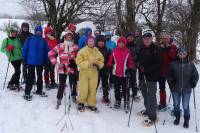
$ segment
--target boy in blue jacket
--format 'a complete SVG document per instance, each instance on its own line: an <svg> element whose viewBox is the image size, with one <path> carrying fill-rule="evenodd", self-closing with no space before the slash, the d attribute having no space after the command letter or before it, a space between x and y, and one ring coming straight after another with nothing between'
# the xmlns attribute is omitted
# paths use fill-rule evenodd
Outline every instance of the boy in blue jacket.
<svg viewBox="0 0 200 133"><path fill-rule="evenodd" d="M42 91L43 87L43 83L42 78L43 68L46 63L47 65L48 59L48 55L49 49L48 45L46 41L42 36L43 31L41 26L36 26L35 30L35 34L27 39L26 40L23 47L22 53L22 57L23 63L27 64L28 66L28 72L24 98L25 100L29 101L33 98L32 97L30 94L32 89L35 70L36 68L37 80L37 89L35 93L36 94L44 97L48 96Z"/></svg>

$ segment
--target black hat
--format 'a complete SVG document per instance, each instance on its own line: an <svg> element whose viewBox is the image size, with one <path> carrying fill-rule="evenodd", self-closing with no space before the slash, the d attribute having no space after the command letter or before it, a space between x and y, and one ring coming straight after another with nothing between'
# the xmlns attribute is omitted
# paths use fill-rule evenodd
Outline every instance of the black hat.
<svg viewBox="0 0 200 133"><path fill-rule="evenodd" d="M98 43L100 41L105 41L105 36L104 35L100 35L96 38Z"/></svg>
<svg viewBox="0 0 200 133"><path fill-rule="evenodd" d="M148 32L144 34L143 37L144 38L149 37L147 38L152 38L153 37L151 33L149 32Z"/></svg>

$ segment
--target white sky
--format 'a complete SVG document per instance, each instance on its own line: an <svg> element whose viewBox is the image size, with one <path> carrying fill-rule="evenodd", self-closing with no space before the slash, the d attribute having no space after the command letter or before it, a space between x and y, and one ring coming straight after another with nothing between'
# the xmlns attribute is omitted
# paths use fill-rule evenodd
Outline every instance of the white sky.
<svg viewBox="0 0 200 133"><path fill-rule="evenodd" d="M18 2L20 2L20 0L0 0L0 14L7 14L11 16L21 15L25 15L26 13L24 9L22 7Z"/></svg>

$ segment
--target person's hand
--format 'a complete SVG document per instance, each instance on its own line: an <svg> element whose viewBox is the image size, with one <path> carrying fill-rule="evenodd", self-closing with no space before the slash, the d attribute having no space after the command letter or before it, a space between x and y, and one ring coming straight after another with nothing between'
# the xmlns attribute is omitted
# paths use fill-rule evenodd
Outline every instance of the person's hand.
<svg viewBox="0 0 200 133"><path fill-rule="evenodd" d="M128 68L125 73L128 77L129 76L132 75L133 71L132 69Z"/></svg>
<svg viewBox="0 0 200 133"><path fill-rule="evenodd" d="M112 67L107 67L108 74L109 72L111 75L112 71Z"/></svg>
<svg viewBox="0 0 200 133"><path fill-rule="evenodd" d="M69 62L69 64L70 62L69 67L76 69L74 68L77 68L77 65L74 59L70 59Z"/></svg>
<svg viewBox="0 0 200 133"><path fill-rule="evenodd" d="M10 52L12 52L14 50L14 46L13 45L9 45L5 48Z"/></svg>
<svg viewBox="0 0 200 133"><path fill-rule="evenodd" d="M99 71L100 69L98 64L94 63L91 65Z"/></svg>
<svg viewBox="0 0 200 133"><path fill-rule="evenodd" d="M191 87L194 88L196 87L196 83L195 82L191 82Z"/></svg>

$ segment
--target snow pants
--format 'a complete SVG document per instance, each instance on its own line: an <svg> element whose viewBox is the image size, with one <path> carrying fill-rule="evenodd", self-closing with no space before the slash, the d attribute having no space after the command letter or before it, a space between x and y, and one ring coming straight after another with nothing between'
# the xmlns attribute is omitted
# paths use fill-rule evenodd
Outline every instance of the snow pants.
<svg viewBox="0 0 200 133"><path fill-rule="evenodd" d="M12 61L11 63L14 68L14 74L13 74L11 79L10 80L9 84L12 85L19 85L20 76L21 70L20 71L21 64L21 60L17 60L19 61Z"/></svg>
<svg viewBox="0 0 200 133"><path fill-rule="evenodd" d="M88 106L95 106L96 104L96 90L98 82L98 72L96 70L92 70L92 69L90 70L80 70L79 75L79 84L78 86L79 90L79 94L78 99L79 103L86 104L86 102Z"/></svg>
<svg viewBox="0 0 200 133"><path fill-rule="evenodd" d="M49 63L46 67L45 65L44 77L46 86L48 84L50 84L49 78L51 80L51 84L54 84L55 82L55 71L54 73L55 66L53 64Z"/></svg>
<svg viewBox="0 0 200 133"><path fill-rule="evenodd" d="M144 105L146 109L149 119L155 121L157 118L156 109L157 111L157 101L156 97L157 87L157 83L155 82L147 82L146 85L144 81L142 81L141 84L141 90L144 100Z"/></svg>

